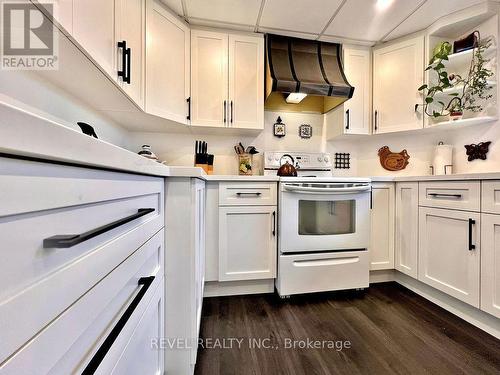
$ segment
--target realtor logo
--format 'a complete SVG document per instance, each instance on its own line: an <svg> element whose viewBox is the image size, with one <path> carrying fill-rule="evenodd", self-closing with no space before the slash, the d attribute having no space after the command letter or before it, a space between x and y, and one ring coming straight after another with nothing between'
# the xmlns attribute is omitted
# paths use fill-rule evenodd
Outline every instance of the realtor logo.
<svg viewBox="0 0 500 375"><path fill-rule="evenodd" d="M57 47L57 39L58 33L54 26L51 18L43 14L34 4L24 1L2 1L1 17L2 21L2 35L1 68L8 70L55 70L58 68ZM53 14L53 4L43 4L43 7L47 10L47 14Z"/></svg>

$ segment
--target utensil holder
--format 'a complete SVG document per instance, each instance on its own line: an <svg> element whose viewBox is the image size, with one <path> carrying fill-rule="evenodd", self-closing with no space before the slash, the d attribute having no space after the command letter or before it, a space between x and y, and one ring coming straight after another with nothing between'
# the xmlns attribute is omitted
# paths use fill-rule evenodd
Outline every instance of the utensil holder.
<svg viewBox="0 0 500 375"><path fill-rule="evenodd" d="M249 176L253 175L253 155L247 153L243 153L238 155L238 163L239 163L238 167L239 175L244 175Z"/></svg>

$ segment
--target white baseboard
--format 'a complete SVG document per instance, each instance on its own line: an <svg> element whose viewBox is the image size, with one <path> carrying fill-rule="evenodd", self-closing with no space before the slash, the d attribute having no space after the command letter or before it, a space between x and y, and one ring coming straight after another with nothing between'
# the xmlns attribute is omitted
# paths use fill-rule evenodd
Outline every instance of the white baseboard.
<svg viewBox="0 0 500 375"><path fill-rule="evenodd" d="M370 271L369 280L370 284L377 283L393 281L395 280L395 272L397 272L393 269L388 269L390 270L384 270Z"/></svg>
<svg viewBox="0 0 500 375"><path fill-rule="evenodd" d="M267 279L263 280L234 281L222 282L205 282L204 297L232 296L237 295L255 294L274 293L274 279Z"/></svg>

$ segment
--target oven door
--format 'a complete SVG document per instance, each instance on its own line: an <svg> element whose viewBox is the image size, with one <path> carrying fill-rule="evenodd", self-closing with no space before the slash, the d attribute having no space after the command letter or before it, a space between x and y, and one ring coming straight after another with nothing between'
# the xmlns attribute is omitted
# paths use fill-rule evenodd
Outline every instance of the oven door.
<svg viewBox="0 0 500 375"><path fill-rule="evenodd" d="M370 201L371 185L367 183L330 183L312 182L304 183L296 182L290 183L280 183L279 237L279 248L281 253L357 250L367 249L369 245L370 223Z"/></svg>

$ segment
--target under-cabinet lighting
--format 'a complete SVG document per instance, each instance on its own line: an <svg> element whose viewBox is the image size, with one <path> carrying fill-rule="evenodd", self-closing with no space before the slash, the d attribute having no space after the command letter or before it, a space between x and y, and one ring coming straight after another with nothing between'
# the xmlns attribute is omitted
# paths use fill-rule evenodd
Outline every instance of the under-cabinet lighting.
<svg viewBox="0 0 500 375"><path fill-rule="evenodd" d="M286 99L286 102L292 104L296 104L301 102L307 95L306 93L290 93Z"/></svg>

